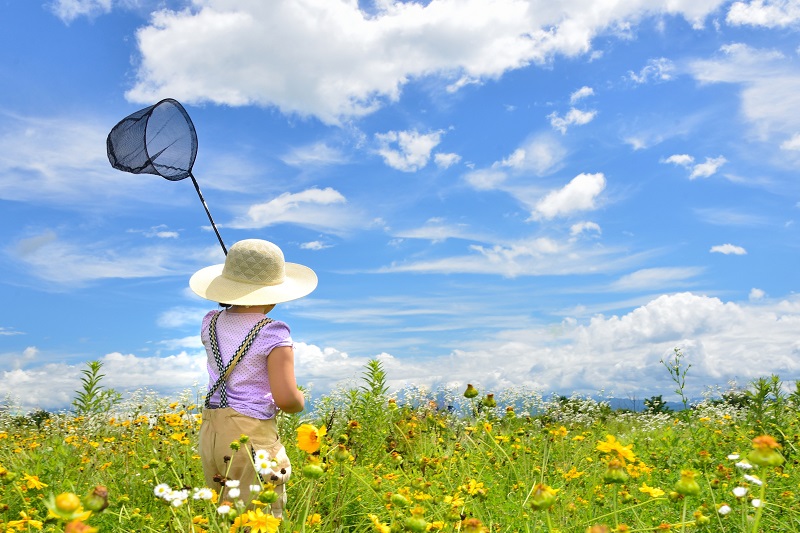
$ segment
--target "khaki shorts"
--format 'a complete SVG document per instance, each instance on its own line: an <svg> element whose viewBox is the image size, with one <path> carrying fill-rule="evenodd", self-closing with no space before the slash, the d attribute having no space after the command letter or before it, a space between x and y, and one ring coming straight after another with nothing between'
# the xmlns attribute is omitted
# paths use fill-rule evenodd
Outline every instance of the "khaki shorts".
<svg viewBox="0 0 800 533"><path fill-rule="evenodd" d="M280 518L286 503L285 484L291 474L291 465L284 447L279 440L276 419L260 420L241 414L230 408L204 409L199 438L199 452L201 457L206 486L221 492L220 476L232 480L239 480L240 499L248 505L250 501L250 486L256 483L256 475L251 458L247 456L257 450L266 450L278 464L274 476L262 476L263 483L273 483L279 499L270 506L273 516ZM236 452L231 449L230 444L239 440L241 435L249 436L249 441ZM225 462L225 457L231 457L230 461ZM228 499L223 495L222 500Z"/></svg>

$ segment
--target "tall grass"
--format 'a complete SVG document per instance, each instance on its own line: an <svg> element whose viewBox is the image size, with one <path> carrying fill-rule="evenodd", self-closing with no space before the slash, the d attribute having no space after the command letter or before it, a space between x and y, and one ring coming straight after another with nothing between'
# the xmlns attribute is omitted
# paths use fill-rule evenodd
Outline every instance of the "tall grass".
<svg viewBox="0 0 800 533"><path fill-rule="evenodd" d="M777 376L756 380L745 390L729 392L674 414L653 398L648 412L612 410L607 403L587 398L544 397L521 389L494 391L435 390L414 387L390 395L381 363L373 361L366 366L359 383L339 389L315 401L310 415L281 415L279 426L295 471L288 484L289 503L281 521L270 518L271 487L265 483L248 507L228 488L205 489L196 448L202 401L189 392L175 402L144 392L96 410L76 397L81 413L57 414L0 415L0 531L272 532L400 532L667 531L800 532L798 456L800 393L788 394ZM86 385L97 398L100 389L97 368ZM247 453L248 441L236 442L231 453ZM669 372L682 380L682 366Z"/></svg>

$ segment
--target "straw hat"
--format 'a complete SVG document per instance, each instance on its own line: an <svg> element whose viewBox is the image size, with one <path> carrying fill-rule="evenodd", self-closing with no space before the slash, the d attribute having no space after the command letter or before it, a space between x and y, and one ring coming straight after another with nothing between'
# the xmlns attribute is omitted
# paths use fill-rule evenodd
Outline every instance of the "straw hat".
<svg viewBox="0 0 800 533"><path fill-rule="evenodd" d="M268 241L257 239L248 239L237 242L230 247L224 264L213 265L197 271L191 278L189 284L193 292L206 299L220 303L236 305L264 305L280 303L300 298L312 292L317 286L317 276L310 268L297 264L285 262L283 253L278 246Z"/></svg>

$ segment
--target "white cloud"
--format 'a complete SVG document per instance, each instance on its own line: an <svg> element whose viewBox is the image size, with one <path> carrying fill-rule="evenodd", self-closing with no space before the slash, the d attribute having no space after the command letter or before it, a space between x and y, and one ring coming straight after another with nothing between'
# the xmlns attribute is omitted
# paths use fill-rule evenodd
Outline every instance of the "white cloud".
<svg viewBox="0 0 800 533"><path fill-rule="evenodd" d="M403 272L452 274L456 273L494 275L511 278L528 276L584 274L615 271L626 268L640 261L640 257L629 255L626 251L608 247L580 247L580 240L571 237L566 242L547 237L534 237L492 245L470 245L467 253L434 259L417 259L406 262L398 262L377 270L381 273Z"/></svg>
<svg viewBox="0 0 800 533"><path fill-rule="evenodd" d="M685 154L676 154L661 161L664 163L669 163L691 169L689 177L692 180L699 177L709 177L715 174L721 166L725 164L728 160L723 156L719 156L714 158L706 157L703 163L694 164L695 160L692 156Z"/></svg>
<svg viewBox="0 0 800 533"><path fill-rule="evenodd" d="M309 241L311 242L302 243L300 246L301 249L318 251L324 249L329 248L333 245L326 244L320 241Z"/></svg>
<svg viewBox="0 0 800 533"><path fill-rule="evenodd" d="M660 296L621 315L606 316L599 314L582 321L568 316L553 322L515 328L505 327L478 343L464 344L447 354L421 359L394 356L380 351L355 357L335 347L322 347L302 341L295 342L298 382L310 386L314 394L324 394L343 381L348 383L359 377L368 358L380 357L393 388L411 385L436 387L450 384L460 388L471 381L483 392L499 393L511 387L526 387L543 392L594 394L601 390L619 397L663 394L667 399L672 394L667 372L659 360L669 358L675 346L681 348L689 365L685 393L696 398L707 386L724 385L731 380L745 381L774 373L789 381L800 376L800 347L796 333L800 327L800 297L769 301L755 288L750 303L725 302L720 299L688 292ZM111 353L101 358L106 376L103 385L123 391L150 388L164 395L174 395L188 389L202 389L207 378L203 350L164 357L143 357ZM81 365L50 364L1 372L0 396L26 393L18 398L23 409L68 407L80 382ZM501 352L503 357L493 359L492 372L486 372L486 361Z"/></svg>
<svg viewBox="0 0 800 533"><path fill-rule="evenodd" d="M663 161L666 163L672 163L681 166L687 167L691 165L694 161L694 157L686 154L676 154L671 156L670 156Z"/></svg>
<svg viewBox="0 0 800 533"><path fill-rule="evenodd" d="M491 169L480 169L468 173L464 175L464 180L471 186L477 190L491 190L499 188L507 180L507 174L503 171Z"/></svg>
<svg viewBox="0 0 800 533"><path fill-rule="evenodd" d="M536 204L532 219L550 219L560 216L568 216L576 212L586 211L595 209L597 198L604 189L606 184L605 176L601 173L589 174L583 173L577 176L561 189L550 192Z"/></svg>
<svg viewBox="0 0 800 533"><path fill-rule="evenodd" d="M95 242L79 244L63 240L53 231L47 231L38 235L19 240L11 250L14 259L25 265L27 273L54 283L69 285L81 285L89 281L114 278L125 279L170 276L184 274L191 269L188 262L195 254L184 249L162 246L150 246L138 248L110 248L107 243Z"/></svg>
<svg viewBox="0 0 800 533"><path fill-rule="evenodd" d="M48 6L56 16L66 23L69 23L80 17L87 17L92 18L98 15L109 13L112 7L112 0L55 0Z"/></svg>
<svg viewBox="0 0 800 533"><path fill-rule="evenodd" d="M522 173L533 173L538 176L548 175L560 168L567 154L566 150L558 140L550 135L545 134L534 136L524 142L507 157L492 165L492 169L508 168L515 172Z"/></svg>
<svg viewBox="0 0 800 533"><path fill-rule="evenodd" d="M467 224L449 224L438 218L434 218L427 221L422 227L397 231L393 232L393 236L402 238L413 239L420 239L429 240L435 243L444 241L451 238L475 240L482 240L472 232Z"/></svg>
<svg viewBox="0 0 800 533"><path fill-rule="evenodd" d="M437 166L444 169L448 168L457 163L461 160L461 156L457 154L453 153L436 153L434 156L434 161Z"/></svg>
<svg viewBox="0 0 800 533"><path fill-rule="evenodd" d="M0 336L9 336L22 335L25 333L15 330L17 329L6 327L0 327Z"/></svg>
<svg viewBox="0 0 800 533"><path fill-rule="evenodd" d="M742 247L731 244L727 244L711 246L710 253L720 253L726 255L746 255L747 251Z"/></svg>
<svg viewBox="0 0 800 533"><path fill-rule="evenodd" d="M196 326L201 323L202 319L209 310L205 308L197 308L175 307L161 313L158 317L156 322L158 326L163 328L178 329L190 326Z"/></svg>
<svg viewBox="0 0 800 533"><path fill-rule="evenodd" d="M318 166L324 166L336 164L340 164L346 162L346 156L338 149L334 148L323 142L319 142L308 145L295 148L280 158L286 164L297 167Z"/></svg>
<svg viewBox="0 0 800 533"><path fill-rule="evenodd" d="M570 103L573 104L580 100L588 97L594 95L594 91L592 87L584 86L574 92L570 96Z"/></svg>
<svg viewBox="0 0 800 533"><path fill-rule="evenodd" d="M779 147L784 150L796 151L800 151L800 133L796 133L790 138L783 142Z"/></svg>
<svg viewBox="0 0 800 533"><path fill-rule="evenodd" d="M173 192L178 193L174 184L155 175L134 175L115 170L110 165L106 154L105 145L108 127L86 121L85 117L40 118L0 114L0 172L0 199L40 204L55 204L84 212L92 210L106 209L121 201L129 202L175 203Z"/></svg>
<svg viewBox="0 0 800 533"><path fill-rule="evenodd" d="M697 27L723 0L665 0L655 3L628 2L599 5L593 0L556 3L543 0L494 0L410 2L381 2L368 14L353 0L322 0L254 2L243 0L205 0L181 11L155 11L149 25L136 32L140 57L136 83L126 95L134 102L150 103L168 95L187 103L212 102L229 105L257 105L278 108L285 113L313 116L332 124L368 114L400 97L404 85L417 78L440 79L450 92L535 63L544 64L559 54L570 57L591 53L591 39L610 28L630 27L645 17L666 14L684 17Z"/></svg>
<svg viewBox="0 0 800 533"><path fill-rule="evenodd" d="M287 223L295 224L305 227L336 233L350 230L358 225L360 216L352 209L347 209L347 200L342 194L331 187L323 189L313 188L297 193L284 193L267 202L252 205L247 210L245 215L234 220L225 226L240 229L261 228L276 224Z"/></svg>
<svg viewBox="0 0 800 533"><path fill-rule="evenodd" d="M726 158L720 155L719 157L713 158L706 157L705 162L703 163L696 164L693 168L689 178L694 179L698 177L709 177L715 174L722 165L727 162Z"/></svg>
<svg viewBox="0 0 800 533"><path fill-rule="evenodd" d="M643 84L651 82L659 82L668 81L673 78L675 67L673 62L665 58L659 58L655 59L650 59L645 66L637 73L629 71L628 76L635 84Z"/></svg>
<svg viewBox="0 0 800 533"><path fill-rule="evenodd" d="M594 232L598 234L602 233L600 226L596 222L586 221L573 224L570 228L570 234L574 236L578 235L583 233Z"/></svg>
<svg viewBox="0 0 800 533"><path fill-rule="evenodd" d="M740 97L742 115L753 126L752 131L758 138L767 139L774 135L791 135L800 130L800 115L789 111L800 108L800 70L779 51L766 49L757 49L741 43L735 43L721 47L719 57L712 59L695 61L689 64L689 70L697 80L703 83L732 83L741 85Z"/></svg>
<svg viewBox="0 0 800 533"><path fill-rule="evenodd" d="M747 298L751 301L758 301L763 300L766 295L765 291L762 290L757 288L752 288Z"/></svg>
<svg viewBox="0 0 800 533"><path fill-rule="evenodd" d="M800 22L800 4L795 0L752 0L748 2L737 1L732 4L726 17L726 23L733 25L748 25L772 28L792 26Z"/></svg>
<svg viewBox="0 0 800 533"><path fill-rule="evenodd" d="M623 276L609 286L608 290L613 291L652 290L662 290L679 286L685 286L688 280L697 276L704 270L697 267L658 267L642 269Z"/></svg>
<svg viewBox="0 0 800 533"><path fill-rule="evenodd" d="M584 125L592 121L598 112L593 110L589 111L583 111L572 107L565 116L561 117L555 112L548 115L548 118L552 127L564 134L565 134L569 126L574 125Z"/></svg>
<svg viewBox="0 0 800 533"><path fill-rule="evenodd" d="M379 146L377 151L383 158L385 163L392 168L406 172L413 172L424 168L430 159L431 151L440 143L442 132L438 131L426 134L421 134L415 130L408 131L391 131L381 134L374 134Z"/></svg>

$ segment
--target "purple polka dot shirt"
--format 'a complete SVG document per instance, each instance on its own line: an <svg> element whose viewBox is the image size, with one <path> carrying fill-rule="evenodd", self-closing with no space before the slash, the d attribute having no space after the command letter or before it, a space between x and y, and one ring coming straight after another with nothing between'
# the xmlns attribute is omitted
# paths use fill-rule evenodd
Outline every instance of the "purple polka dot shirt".
<svg viewBox="0 0 800 533"><path fill-rule="evenodd" d="M248 351L236 366L229 376L226 385L229 407L242 414L259 419L270 419L275 417L278 410L274 403L268 378L267 359L273 349L280 346L293 346L289 328L283 321L273 321L262 328ZM232 313L223 311L217 321L216 327L220 354L224 365L230 360L246 335L265 315L257 313ZM217 311L211 311L203 318L201 330L201 339L207 351L207 367L209 375L209 389L219 377L219 371L216 364L210 342L209 331L210 320ZM211 398L211 405L219 405L220 393L218 388Z"/></svg>

